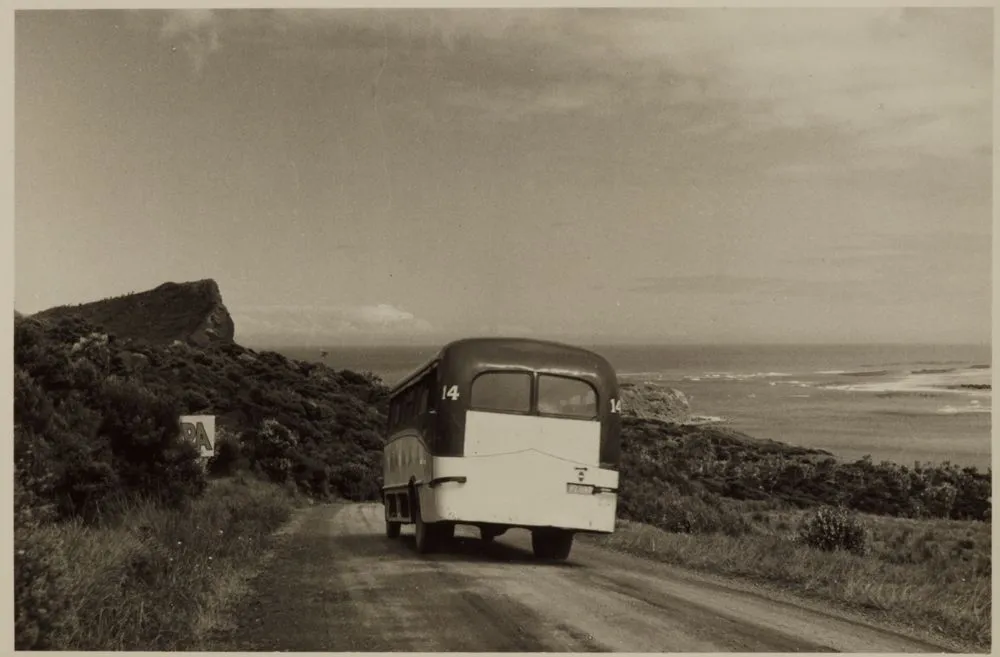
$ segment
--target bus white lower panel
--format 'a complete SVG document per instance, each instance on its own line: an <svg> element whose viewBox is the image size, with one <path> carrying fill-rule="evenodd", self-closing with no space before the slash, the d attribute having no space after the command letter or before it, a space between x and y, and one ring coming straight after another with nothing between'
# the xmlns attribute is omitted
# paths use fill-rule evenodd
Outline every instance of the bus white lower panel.
<svg viewBox="0 0 1000 657"><path fill-rule="evenodd" d="M587 466L598 466L599 460L601 426L599 422L585 420L472 411L467 411L466 416L464 457L490 456L534 449L546 454L563 458Z"/></svg>
<svg viewBox="0 0 1000 657"><path fill-rule="evenodd" d="M505 525L552 527L609 533L614 530L617 498L616 492L600 492L606 489L617 492L618 472L587 465L531 450L513 453L474 457L450 458L433 458L433 480L442 482L432 487L422 486L421 491L421 510L428 521L448 520L463 523L493 523Z"/></svg>

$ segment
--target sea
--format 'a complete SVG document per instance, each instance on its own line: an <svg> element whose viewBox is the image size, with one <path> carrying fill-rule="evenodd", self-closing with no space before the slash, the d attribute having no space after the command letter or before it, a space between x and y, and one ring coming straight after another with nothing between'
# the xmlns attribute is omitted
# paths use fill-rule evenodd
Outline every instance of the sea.
<svg viewBox="0 0 1000 657"><path fill-rule="evenodd" d="M620 381L648 381L681 390L689 400L693 414L754 436L829 451L842 461L870 456L876 462L891 461L905 465L948 462L985 471L991 464L991 346L939 345L583 345L601 354L616 368ZM333 368L375 372L390 386L436 353L440 346L408 347L267 347L290 358L325 363Z"/></svg>

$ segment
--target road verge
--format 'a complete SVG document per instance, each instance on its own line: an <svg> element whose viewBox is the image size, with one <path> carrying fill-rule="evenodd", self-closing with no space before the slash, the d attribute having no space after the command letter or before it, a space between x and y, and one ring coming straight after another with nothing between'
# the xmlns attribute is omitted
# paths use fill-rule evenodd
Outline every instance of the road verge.
<svg viewBox="0 0 1000 657"><path fill-rule="evenodd" d="M831 604L876 622L906 628L907 633L927 635L963 651L989 651L991 632L991 593L989 576L971 576L971 568L959 562L947 565L931 560L920 563L906 563L901 555L905 546L897 546L897 564L875 554L860 556L843 551L825 552L802 545L789 534L751 533L733 537L722 534L688 534L667 532L645 524L623 521L613 535L589 540L592 545L702 572L732 578L777 592L787 593ZM919 525L918 521L884 520L881 531L887 532L902 524ZM984 535L975 537L988 553L991 540L986 526ZM937 527L939 544L944 542L942 521L930 521L924 525Z"/></svg>

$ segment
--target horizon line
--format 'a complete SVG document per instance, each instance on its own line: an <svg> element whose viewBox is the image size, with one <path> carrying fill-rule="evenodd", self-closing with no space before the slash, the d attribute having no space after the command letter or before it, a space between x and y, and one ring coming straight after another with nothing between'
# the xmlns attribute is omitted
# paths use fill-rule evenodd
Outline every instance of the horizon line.
<svg viewBox="0 0 1000 657"><path fill-rule="evenodd" d="M945 341L923 340L888 341L884 340L854 341L744 340L701 340L697 341L648 338L618 338L582 339L578 337L525 336L485 335L471 334L462 337L415 341L411 340L338 341L284 342L277 340L246 339L241 342L238 338L233 341L246 346L254 345L264 348L330 349L347 348L433 348L442 346L453 341L469 337L535 339L602 346L673 347L744 347L748 346L767 347L841 347L845 346L938 347L961 347L992 348L992 341Z"/></svg>

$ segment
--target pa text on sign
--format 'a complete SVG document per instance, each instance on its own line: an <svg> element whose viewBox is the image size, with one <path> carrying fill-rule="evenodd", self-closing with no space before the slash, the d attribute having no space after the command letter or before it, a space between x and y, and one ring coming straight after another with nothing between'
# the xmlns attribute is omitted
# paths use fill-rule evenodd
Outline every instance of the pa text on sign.
<svg viewBox="0 0 1000 657"><path fill-rule="evenodd" d="M196 416L180 416L181 438L191 442L198 448L200 455L204 458L212 457L214 453L215 435L215 416L209 415L200 415Z"/></svg>

